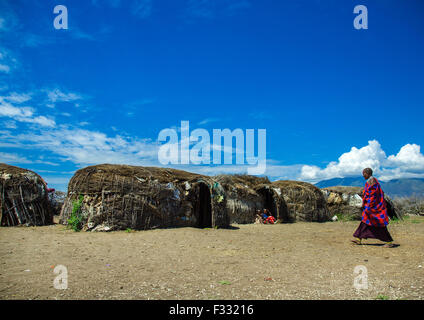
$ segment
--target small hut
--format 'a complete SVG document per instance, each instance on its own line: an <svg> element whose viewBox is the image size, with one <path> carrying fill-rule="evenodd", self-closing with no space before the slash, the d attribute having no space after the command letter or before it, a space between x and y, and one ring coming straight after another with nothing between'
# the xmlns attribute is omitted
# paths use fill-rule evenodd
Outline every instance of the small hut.
<svg viewBox="0 0 424 320"><path fill-rule="evenodd" d="M286 216L287 208L284 201L273 187L268 178L246 175L219 175L214 177L224 188L226 195L226 201L227 211L230 219L230 223L239 223L239 224L254 223L257 210L268 209L271 214L282 222L287 222Z"/></svg>
<svg viewBox="0 0 424 320"><path fill-rule="evenodd" d="M0 162L0 226L15 226L19 225L38 226L47 225L53 223L53 212L48 197L48 192L45 181L39 175L32 171L9 165Z"/></svg>
<svg viewBox="0 0 424 320"><path fill-rule="evenodd" d="M333 187L329 187L321 189L326 199L328 208L331 216L335 216L348 220L360 220L362 216L362 197L363 187L338 186ZM389 196L385 195L384 197L386 202L388 217L395 218L393 217L401 218L400 212L397 209Z"/></svg>
<svg viewBox="0 0 424 320"><path fill-rule="evenodd" d="M319 188L309 183L298 181L281 180L271 183L276 188L283 198L287 206L287 213L286 220L292 222L297 221L320 222L328 221L330 218L330 214L328 210L325 197Z"/></svg>
<svg viewBox="0 0 424 320"><path fill-rule="evenodd" d="M129 228L136 229L146 229L187 226L192 227L227 227L229 223L225 208L225 196L223 188L209 177L174 169L103 164L78 170L72 178L68 186L68 192L60 216L60 223L66 224L71 216L74 205L80 198L83 215L83 230L90 231L98 231L121 230Z"/></svg>

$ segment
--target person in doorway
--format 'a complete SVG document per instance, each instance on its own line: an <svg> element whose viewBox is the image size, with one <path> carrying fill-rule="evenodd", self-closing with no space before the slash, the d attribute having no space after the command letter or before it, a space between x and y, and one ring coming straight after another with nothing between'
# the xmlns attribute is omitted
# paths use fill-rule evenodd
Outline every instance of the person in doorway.
<svg viewBox="0 0 424 320"><path fill-rule="evenodd" d="M385 242L384 247L394 247L392 238L387 228L389 221L386 205L384 197L384 193L377 179L373 176L373 172L371 168L365 168L362 173L364 178L367 180L363 191L362 218L361 223L353 235L356 239L351 241L358 245L362 245L362 239L374 238Z"/></svg>
<svg viewBox="0 0 424 320"><path fill-rule="evenodd" d="M262 219L261 211L259 210L257 210L255 221L256 224L263 224L264 222L263 217Z"/></svg>
<svg viewBox="0 0 424 320"><path fill-rule="evenodd" d="M275 219L274 216L272 216L268 209L264 209L263 220L264 218L264 223L267 224L273 224L275 223Z"/></svg>
<svg viewBox="0 0 424 320"><path fill-rule="evenodd" d="M267 219L266 218L266 223L269 224L275 224L276 222L275 218L273 217L275 216L269 215Z"/></svg>
<svg viewBox="0 0 424 320"><path fill-rule="evenodd" d="M266 221L266 220L268 217L267 213L267 209L263 209L263 212L261 214L262 219L264 224L268 223Z"/></svg>

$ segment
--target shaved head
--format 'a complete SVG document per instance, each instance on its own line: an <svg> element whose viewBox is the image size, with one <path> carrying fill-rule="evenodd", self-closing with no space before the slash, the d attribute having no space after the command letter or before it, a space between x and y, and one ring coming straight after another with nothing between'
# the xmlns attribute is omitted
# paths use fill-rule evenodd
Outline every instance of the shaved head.
<svg viewBox="0 0 424 320"><path fill-rule="evenodd" d="M365 173L370 176L372 176L373 172L374 171L370 168L365 168L364 170L363 168L363 173Z"/></svg>

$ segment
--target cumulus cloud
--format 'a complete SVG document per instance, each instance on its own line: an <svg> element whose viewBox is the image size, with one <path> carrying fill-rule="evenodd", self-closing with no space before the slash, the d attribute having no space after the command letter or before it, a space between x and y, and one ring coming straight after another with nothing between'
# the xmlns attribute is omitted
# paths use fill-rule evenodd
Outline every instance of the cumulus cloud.
<svg viewBox="0 0 424 320"><path fill-rule="evenodd" d="M399 167L407 171L422 171L424 167L424 156L420 150L420 146L415 144L407 144L401 148L397 155L392 155L388 157L387 166Z"/></svg>
<svg viewBox="0 0 424 320"><path fill-rule="evenodd" d="M330 162L324 169L317 166L305 165L301 168L300 179L313 182L339 177L359 176L364 168L369 167L373 169L375 175L380 177L382 181L403 177L419 177L424 176L424 156L420 151L420 146L413 144L408 144L402 147L397 155L391 155L387 157L379 142L374 140L368 142L368 145L361 148L352 147L350 151L341 155L337 161Z"/></svg>

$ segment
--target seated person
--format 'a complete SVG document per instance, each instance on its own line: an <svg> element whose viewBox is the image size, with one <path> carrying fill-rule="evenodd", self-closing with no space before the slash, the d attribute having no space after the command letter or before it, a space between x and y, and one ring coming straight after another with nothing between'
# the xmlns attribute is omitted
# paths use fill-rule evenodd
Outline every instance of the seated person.
<svg viewBox="0 0 424 320"><path fill-rule="evenodd" d="M271 215L268 209L264 209L264 214L262 216L263 220L264 218L264 223L267 224L274 224L276 220L275 220L274 216Z"/></svg>
<svg viewBox="0 0 424 320"><path fill-rule="evenodd" d="M271 215L265 220L265 223L271 224L275 224L276 222L275 218Z"/></svg>
<svg viewBox="0 0 424 320"><path fill-rule="evenodd" d="M255 221L256 224L263 224L264 222L263 223L263 218L262 218L260 210L257 210Z"/></svg>

